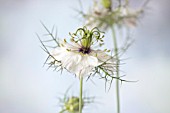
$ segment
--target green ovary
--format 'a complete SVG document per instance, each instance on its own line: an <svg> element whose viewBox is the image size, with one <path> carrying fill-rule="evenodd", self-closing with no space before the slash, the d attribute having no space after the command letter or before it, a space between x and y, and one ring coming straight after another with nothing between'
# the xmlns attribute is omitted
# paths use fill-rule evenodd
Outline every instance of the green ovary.
<svg viewBox="0 0 170 113"><path fill-rule="evenodd" d="M75 113L79 112L79 98L77 97L71 97L71 99L70 97L66 103L65 102L65 107L68 112L71 113ZM82 109L84 105L84 102L82 102Z"/></svg>

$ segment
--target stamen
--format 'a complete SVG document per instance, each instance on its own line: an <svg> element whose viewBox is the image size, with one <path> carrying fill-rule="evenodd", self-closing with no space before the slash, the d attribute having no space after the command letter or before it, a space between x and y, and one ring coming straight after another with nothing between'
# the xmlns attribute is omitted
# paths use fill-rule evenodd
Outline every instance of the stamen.
<svg viewBox="0 0 170 113"><path fill-rule="evenodd" d="M79 49L79 53L80 52L84 54L88 54L92 51L91 50L90 48L85 48L83 47Z"/></svg>

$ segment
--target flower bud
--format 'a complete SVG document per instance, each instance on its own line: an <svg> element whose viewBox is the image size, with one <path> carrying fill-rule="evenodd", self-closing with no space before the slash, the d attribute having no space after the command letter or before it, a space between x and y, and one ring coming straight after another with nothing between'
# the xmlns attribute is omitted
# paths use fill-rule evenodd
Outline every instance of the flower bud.
<svg viewBox="0 0 170 113"><path fill-rule="evenodd" d="M74 96L70 98L66 101L65 106L65 107L68 112L75 113L79 112L79 98L78 97L74 97ZM82 102L82 109L84 105L84 102Z"/></svg>
<svg viewBox="0 0 170 113"><path fill-rule="evenodd" d="M112 0L102 0L101 2L104 8L105 7L107 9L111 9L112 2L110 1Z"/></svg>

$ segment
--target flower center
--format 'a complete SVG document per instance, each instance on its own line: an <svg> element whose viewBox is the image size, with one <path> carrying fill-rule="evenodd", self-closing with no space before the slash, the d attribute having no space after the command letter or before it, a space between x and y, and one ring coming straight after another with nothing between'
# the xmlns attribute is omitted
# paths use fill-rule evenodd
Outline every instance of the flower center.
<svg viewBox="0 0 170 113"><path fill-rule="evenodd" d="M84 54L88 54L92 51L91 50L90 48L85 48L83 47L79 49L79 53L80 52Z"/></svg>

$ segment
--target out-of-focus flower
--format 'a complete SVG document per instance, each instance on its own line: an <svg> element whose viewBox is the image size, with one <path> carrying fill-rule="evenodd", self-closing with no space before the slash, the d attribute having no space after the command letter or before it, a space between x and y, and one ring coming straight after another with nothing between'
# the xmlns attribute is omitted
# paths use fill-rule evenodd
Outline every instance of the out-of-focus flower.
<svg viewBox="0 0 170 113"><path fill-rule="evenodd" d="M85 27L77 29L75 33L70 34L70 44L65 38L63 41L59 41L56 39L54 37L45 26L44 26L48 32L51 37L52 37L52 41L56 42L56 47L49 52L45 43L51 41L51 40L47 41L49 40L44 41L40 40L43 46L44 51L49 55L45 63L49 65L49 69L53 67L56 71L58 69L62 71L64 69L74 74L78 77L83 77L87 76L89 77L98 74L103 78L107 79L111 78L111 80L116 79L118 79L122 81L126 81L121 79L114 76L115 69L115 65L116 61L114 57L107 54L106 53L111 51L106 49L105 50L95 49L96 48L101 46L104 44L103 41L104 36L102 32L101 32L96 28L94 28L90 30Z"/></svg>
<svg viewBox="0 0 170 113"><path fill-rule="evenodd" d="M59 112L62 113L65 111L66 111L70 113L78 113L79 111L79 97L73 97L75 96L69 98L65 101L63 109L61 109L63 110ZM82 103L82 109L84 106L84 100Z"/></svg>
<svg viewBox="0 0 170 113"><path fill-rule="evenodd" d="M79 97L75 96L69 96L68 94L69 88L64 95L64 99L63 97L61 98L60 96L59 101L59 106L60 104L62 108L61 109L59 113L66 113L64 112L69 113L78 113L79 111ZM91 97L83 96L82 101L82 109L88 105L89 104L91 104L95 102L95 97Z"/></svg>
<svg viewBox="0 0 170 113"><path fill-rule="evenodd" d="M123 5L118 5L113 7L112 2L112 0L101 0L103 1L99 2L94 1L94 5L92 9L90 9L88 13L82 13L85 20L85 25L86 25L92 28L94 27L98 27L103 30L105 30L109 27L115 25L119 26L120 27L126 26L129 27L134 27L136 26L139 19L143 13L144 12L144 8L142 7L138 9L133 9L129 7L127 3Z"/></svg>
<svg viewBox="0 0 170 113"><path fill-rule="evenodd" d="M117 12L118 12L117 15L117 23L116 24L121 27L124 26L131 27L135 27L137 24L138 20L143 13L143 9L137 9L135 10L128 7L120 7L114 10Z"/></svg>
<svg viewBox="0 0 170 113"><path fill-rule="evenodd" d="M110 9L111 11L112 4L112 0L101 0L101 2L104 8L105 7L106 9Z"/></svg>

